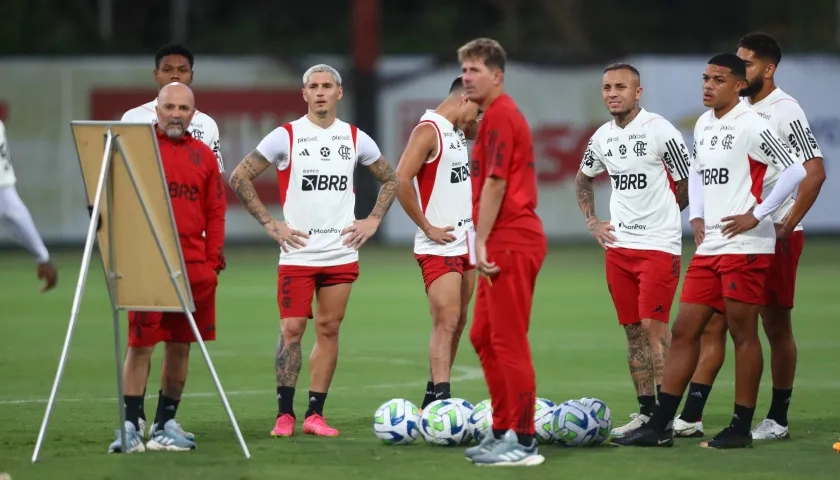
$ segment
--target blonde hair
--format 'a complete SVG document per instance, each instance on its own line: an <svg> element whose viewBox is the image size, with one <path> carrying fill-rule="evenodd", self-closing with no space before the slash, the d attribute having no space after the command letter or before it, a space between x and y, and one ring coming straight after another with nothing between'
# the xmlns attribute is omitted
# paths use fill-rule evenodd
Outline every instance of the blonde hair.
<svg viewBox="0 0 840 480"><path fill-rule="evenodd" d="M311 67L305 72L302 78L304 87L306 86L312 74L317 73L327 73L332 74L338 87L342 86L342 80L341 76L338 71L334 68L328 65L324 64L319 64Z"/></svg>
<svg viewBox="0 0 840 480"><path fill-rule="evenodd" d="M487 67L496 68L504 72L506 61L506 52L498 41L488 38L477 38L465 44L459 48L457 52L459 61L462 62L467 59L482 60Z"/></svg>

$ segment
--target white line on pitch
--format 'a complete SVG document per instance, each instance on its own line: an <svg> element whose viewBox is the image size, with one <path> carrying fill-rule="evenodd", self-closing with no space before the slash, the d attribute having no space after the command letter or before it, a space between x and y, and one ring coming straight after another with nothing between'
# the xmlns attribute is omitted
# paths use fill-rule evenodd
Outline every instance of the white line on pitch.
<svg viewBox="0 0 840 480"><path fill-rule="evenodd" d="M461 382L475 380L483 378L483 371L478 367L452 366L453 370L459 373L451 378L451 382ZM64 398L59 394L56 399L56 403L89 402L117 401L116 397L76 397ZM374 389L402 388L425 384L427 379L406 382L367 385L363 388ZM241 396L274 395L273 390L243 390L239 391L225 391L227 397ZM46 403L48 399L42 398L40 399L20 399L0 400L0 405L21 405ZM201 398L217 396L219 392L196 392L183 394L183 398ZM416 364L413 362L397 359L391 360L376 358L363 358L367 360L373 360L384 363L395 364ZM331 391L358 388L358 386L339 386L331 388ZM147 398L154 398L150 394ZM356 359L364 359L357 357Z"/></svg>

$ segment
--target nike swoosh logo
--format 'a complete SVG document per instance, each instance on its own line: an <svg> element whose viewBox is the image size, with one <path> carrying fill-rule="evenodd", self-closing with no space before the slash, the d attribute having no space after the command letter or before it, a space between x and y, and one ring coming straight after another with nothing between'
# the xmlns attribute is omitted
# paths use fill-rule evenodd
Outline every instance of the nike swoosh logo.
<svg viewBox="0 0 840 480"><path fill-rule="evenodd" d="M661 439L657 441L658 446L659 445L662 445L668 443L669 441L668 439L662 440Z"/></svg>

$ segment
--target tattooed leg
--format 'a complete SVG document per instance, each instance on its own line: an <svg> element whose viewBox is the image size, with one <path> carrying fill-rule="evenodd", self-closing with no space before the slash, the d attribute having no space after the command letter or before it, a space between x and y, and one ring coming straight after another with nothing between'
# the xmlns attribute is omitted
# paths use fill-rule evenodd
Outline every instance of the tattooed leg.
<svg viewBox="0 0 840 480"><path fill-rule="evenodd" d="M654 373L652 355L650 344L644 327L640 324L625 325L625 331L628 343L628 360L631 376L638 396L653 396L655 391L654 388Z"/></svg>
<svg viewBox="0 0 840 480"><path fill-rule="evenodd" d="M663 378L665 358L670 347L671 337L670 330L667 324L658 320L648 319L642 319L642 326L646 333L646 339L650 347L653 376L655 385L661 385Z"/></svg>
<svg viewBox="0 0 840 480"><path fill-rule="evenodd" d="M282 320L281 333L277 346L275 361L276 381L277 387L295 387L302 367L301 341L306 325L306 318L289 318Z"/></svg>

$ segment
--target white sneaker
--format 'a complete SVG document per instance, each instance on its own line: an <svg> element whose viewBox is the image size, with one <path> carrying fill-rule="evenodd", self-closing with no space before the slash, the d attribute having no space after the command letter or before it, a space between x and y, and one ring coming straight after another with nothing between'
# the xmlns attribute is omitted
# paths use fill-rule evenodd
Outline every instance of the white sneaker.
<svg viewBox="0 0 840 480"><path fill-rule="evenodd" d="M186 432L180 423L175 422L175 428L178 434L179 434L191 442L195 442L195 435L191 432ZM158 424L155 423L151 425L150 429L148 431L148 439L152 439L158 430ZM141 429L145 427L141 424Z"/></svg>
<svg viewBox="0 0 840 480"><path fill-rule="evenodd" d="M688 438L699 438L704 436L704 431L702 421L692 422L683 421L678 415L673 422L673 429L675 437Z"/></svg>
<svg viewBox="0 0 840 480"><path fill-rule="evenodd" d="M786 439L790 438L788 427L782 426L772 419L764 419L758 424L752 432L751 435L754 440L765 440Z"/></svg>
<svg viewBox="0 0 840 480"><path fill-rule="evenodd" d="M635 413L630 415L631 421L626 425L616 428L611 431L611 436L616 437L622 437L644 426L650 421L651 417L644 415Z"/></svg>

